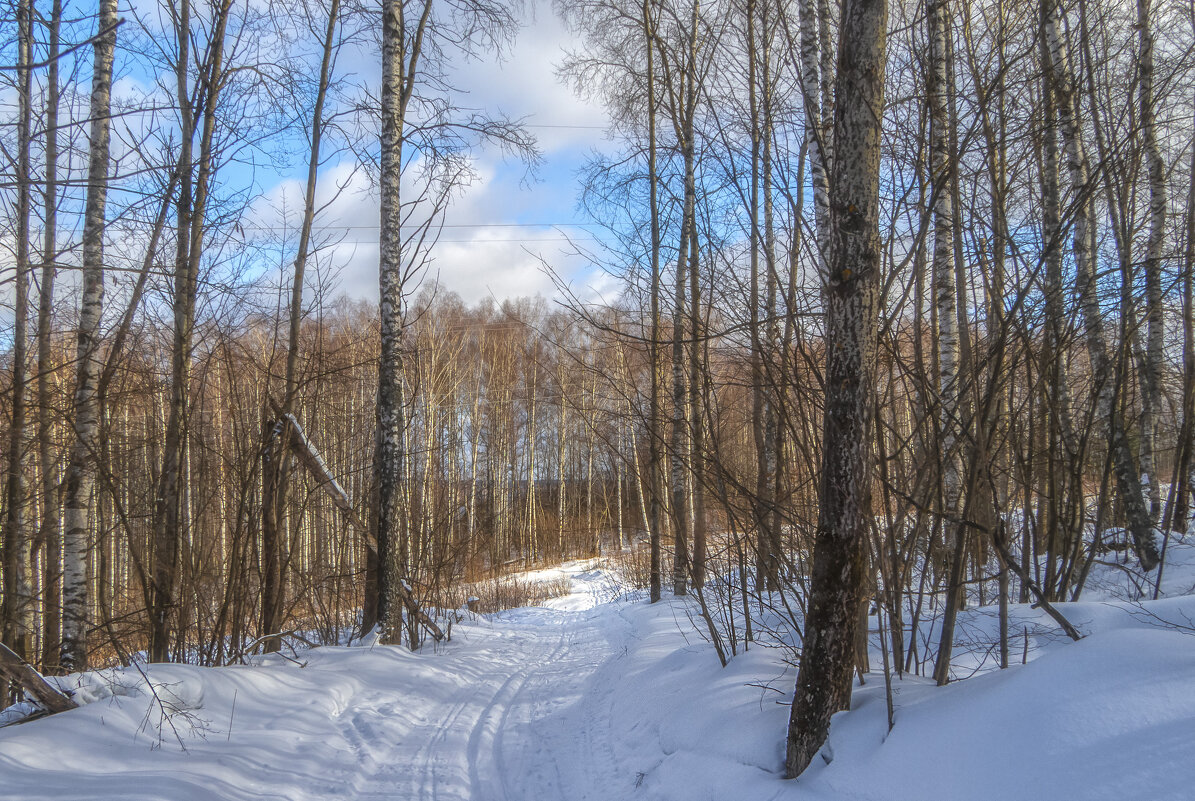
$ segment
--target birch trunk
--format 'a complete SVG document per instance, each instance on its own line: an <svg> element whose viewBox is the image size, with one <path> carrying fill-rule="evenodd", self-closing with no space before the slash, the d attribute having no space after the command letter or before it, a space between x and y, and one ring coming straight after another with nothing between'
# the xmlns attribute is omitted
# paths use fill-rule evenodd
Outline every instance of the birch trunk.
<svg viewBox="0 0 1195 801"><path fill-rule="evenodd" d="M684 167L684 193L681 236L677 259L672 351L673 395L673 422L671 438L671 502L674 525L674 547L673 584L675 596L686 595L690 567L689 552L689 519L686 495L687 468L692 456L688 452L688 415L684 360L684 325L687 289L685 272L692 240L696 235L695 119L697 96L697 52L699 35L700 1L692 0L690 26L680 90L673 103L674 121Z"/></svg>
<svg viewBox="0 0 1195 801"><path fill-rule="evenodd" d="M937 381L940 434L939 453L942 475L942 515L944 528L952 532L946 603L934 676L940 685L948 681L956 614L962 600L962 570L966 548L965 530L958 520L961 490L961 461L958 451L960 338L955 270L955 230L954 199L956 192L956 173L952 143L953 118L950 112L951 85L948 58L950 54L947 0L927 0L927 17L929 56L927 91L929 110L933 232L933 254L931 264L935 300L938 353Z"/></svg>
<svg viewBox="0 0 1195 801"><path fill-rule="evenodd" d="M1164 327L1162 281L1162 258L1165 238L1167 195L1165 175L1166 167L1158 142L1153 88L1154 78L1154 39L1151 24L1151 0L1138 0L1137 8L1139 93L1140 103L1139 125L1146 156L1149 182L1149 208L1150 224L1144 263L1146 297L1147 333L1143 377L1143 406L1141 458L1141 470L1148 478L1151 522L1156 523L1161 512L1160 482L1155 458L1158 417L1162 411L1161 377L1164 361L1163 345Z"/></svg>
<svg viewBox="0 0 1195 801"><path fill-rule="evenodd" d="M58 63L62 7L61 0L54 0L48 27L49 49L46 99L44 225L38 320L38 434L43 506L39 536L43 555L43 617L42 670L48 673L57 672L60 660L61 636L61 592L62 532L60 522L58 471L59 467L53 439L54 425L52 380L54 376L52 339L53 297L56 273L58 192L57 165L58 156L57 129L59 118L59 80Z"/></svg>
<svg viewBox="0 0 1195 801"><path fill-rule="evenodd" d="M566 425L567 421L566 384L566 372L563 360L561 360L558 375L558 383L560 394L559 416L558 421L557 464L557 537L556 548L558 557L563 559L565 552L565 518L567 511L567 500L565 488L565 467L567 455L567 444Z"/></svg>
<svg viewBox="0 0 1195 801"><path fill-rule="evenodd" d="M111 90L116 34L114 29L95 41L92 94L90 104L91 127L87 197L83 236L83 286L77 339L75 392L73 405L74 436L66 478L63 592L63 623L61 665L68 672L86 670L88 666L87 649L88 605L87 558L92 538L88 523L88 515L94 483L99 427L98 379L101 367L98 351L100 342L104 284L104 236L109 163ZM118 12L116 0L101 0L98 26L101 31L115 26Z"/></svg>
<svg viewBox="0 0 1195 801"><path fill-rule="evenodd" d="M699 592L704 585L707 553L707 530L705 516L705 418L702 400L704 383L701 369L703 348L700 344L702 331L701 298L698 265L699 248L696 237L692 237L691 243L689 276L690 282L690 332L692 342L689 355L689 400L691 427L691 441L693 517L692 584ZM596 380L594 387L596 396Z"/></svg>
<svg viewBox="0 0 1195 801"><path fill-rule="evenodd" d="M658 195L655 77L654 50L655 29L650 12L650 0L644 0L642 9L647 61L648 170L651 239L650 338L649 350L650 392L647 432L649 443L648 478L648 492L649 498L647 520L650 554L649 598L651 603L660 602L662 595L661 511L660 504L662 491L660 446L662 441L660 387L660 294L661 290L660 251L661 240ZM632 430L632 447L636 448ZM642 484L638 483L642 500Z"/></svg>
<svg viewBox="0 0 1195 801"><path fill-rule="evenodd" d="M787 736L786 773L791 778L803 772L827 738L831 716L849 705L859 604L865 584L866 543L871 523L870 476L880 278L882 255L879 234L879 179L886 51L887 4L883 0L846 0L843 7L837 78L834 137L836 155L831 178L831 246L829 278L826 287L826 390L822 468L819 480L819 510L803 651Z"/></svg>
<svg viewBox="0 0 1195 801"><path fill-rule="evenodd" d="M419 18L408 32L403 0L384 0L382 8L382 120L381 143L379 266L381 345L377 402L377 429L373 472L377 496L373 512L380 567L378 586L378 616L383 628L383 642L397 645L402 639L402 592L408 569L402 505L406 456L406 435L403 345L405 323L406 271L401 230L402 212L400 187L406 110L413 93L424 35L430 20L432 0L424 0Z"/></svg>
<svg viewBox="0 0 1195 801"><path fill-rule="evenodd" d="M1115 476L1129 531L1143 570L1152 570L1158 563L1159 557L1148 509L1143 496L1141 477L1129 442L1123 417L1115 405L1115 382L1112 378L1114 367L1108 353L1098 296L1093 192L1086 153L1077 121L1077 106L1066 44L1061 35L1056 3L1044 0L1042 15L1042 31L1050 56L1049 76L1058 105L1060 129L1076 206L1074 217L1073 248L1075 258L1077 290L1092 373L1098 383L1095 420L1097 426L1106 434Z"/></svg>
<svg viewBox="0 0 1195 801"><path fill-rule="evenodd" d="M804 133L812 182L815 216L818 275L825 277L825 266L828 255L829 215L829 192L822 105L820 92L822 86L829 84L829 74L819 75L819 24L817 0L803 0L800 12L800 24L801 88L805 121ZM825 26L827 21L823 18L820 25Z"/></svg>
<svg viewBox="0 0 1195 801"><path fill-rule="evenodd" d="M754 497L752 501L757 555L756 591L772 590L776 584L776 554L771 546L769 521L770 511L767 495L769 487L764 429L766 399L764 395L762 325L760 303L760 263L761 241L760 209L761 155L762 134L758 90L756 25L757 2L749 0L746 6L746 25L748 68L747 82L751 145L750 162L750 183L748 193L748 210L750 221L750 261L749 318L751 341L750 367L751 379L751 430L755 454L756 479Z"/></svg>
<svg viewBox="0 0 1195 801"><path fill-rule="evenodd" d="M1182 288L1182 354L1183 376L1181 403L1182 422L1179 434L1178 458L1175 469L1175 490L1172 510L1169 515L1173 529L1183 533L1187 533L1190 516L1191 501L1193 452L1195 448L1195 181L1188 188L1185 216L1186 240L1183 257ZM1191 174L1195 176L1195 149L1192 149L1189 163Z"/></svg>
<svg viewBox="0 0 1195 801"><path fill-rule="evenodd" d="M693 235L692 226L693 221L692 162L693 154L691 141L685 141L681 147L685 166L684 205L681 240L679 245L675 281L675 302L673 311L672 352L672 422L670 440L671 507L674 538L673 589L675 595L682 596L687 593L688 557L688 506L686 496L686 445L688 424L684 361L684 325L687 292L686 271L688 260L688 240Z"/></svg>
<svg viewBox="0 0 1195 801"><path fill-rule="evenodd" d="M31 94L33 0L20 0L17 7L18 35L17 91L18 95L17 146L17 194L15 212L15 276L11 406L3 545L3 588L2 641L22 659L32 659L35 605L30 574L30 540L27 515L27 366L28 284L30 268L31 168L30 148L32 119Z"/></svg>
<svg viewBox="0 0 1195 801"><path fill-rule="evenodd" d="M527 481L526 532L523 551L524 562L529 565L537 560L536 501L536 464L538 435L536 418L537 406L537 397L538 362L532 355L532 370L529 397L529 410L528 429L526 435L528 450Z"/></svg>
<svg viewBox="0 0 1195 801"><path fill-rule="evenodd" d="M781 519L776 505L779 473L778 467L780 446L778 407L780 401L775 374L780 343L777 302L779 278L777 264L774 216L773 163L772 145L775 134L773 115L774 90L771 63L769 3L764 3L761 12L761 24L764 34L760 65L761 81L761 167L762 177L763 247L765 274L763 304L763 356L765 382L763 432L763 476L766 483L760 489L765 511L764 530L772 560L770 577L779 587L780 567L783 561L780 536Z"/></svg>

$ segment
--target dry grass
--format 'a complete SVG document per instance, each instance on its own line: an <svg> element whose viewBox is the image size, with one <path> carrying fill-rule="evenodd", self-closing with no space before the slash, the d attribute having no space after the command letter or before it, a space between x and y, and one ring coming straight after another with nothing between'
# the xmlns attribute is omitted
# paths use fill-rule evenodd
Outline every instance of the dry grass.
<svg viewBox="0 0 1195 801"><path fill-rule="evenodd" d="M570 594L572 583L567 575L552 579L538 580L529 580L516 577L495 578L463 585L453 593L454 604L458 608L464 605L469 598L477 598L473 611L488 613L521 607L538 605L548 600Z"/></svg>
<svg viewBox="0 0 1195 801"><path fill-rule="evenodd" d="M645 541L634 545L629 549L612 554L608 557L610 566L617 577L617 582L627 589L646 589L650 583L650 550Z"/></svg>

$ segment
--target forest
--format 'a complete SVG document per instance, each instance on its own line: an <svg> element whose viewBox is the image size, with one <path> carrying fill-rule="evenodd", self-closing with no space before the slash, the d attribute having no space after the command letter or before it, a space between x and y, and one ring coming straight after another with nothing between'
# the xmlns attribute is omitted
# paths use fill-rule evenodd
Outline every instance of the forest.
<svg viewBox="0 0 1195 801"><path fill-rule="evenodd" d="M1021 660L1016 605L1032 604L1078 641L1072 613L1096 576L1126 576L1132 601L1159 600L1172 547L1185 542L1195 487L1195 4L1090 0L557 0L536 10L565 24L555 77L606 117L605 141L574 172L576 214L592 235L569 240L570 259L601 273L617 291L594 295L546 258L551 296L469 299L437 273L453 204L485 177L478 154L494 152L533 183L545 160L540 128L462 90L460 67L502 58L515 44L526 9L508 0L11 0L0 6L0 461L2 677L12 684L0 707L25 699L30 673L49 680L101 669L167 663L214 667L374 637L416 651L451 637L461 609L490 613L534 602L527 572L594 558L647 603L683 598L698 639L722 667L756 646L778 646L797 667L783 774L802 775L869 670L946 685L973 672L968 610L991 608L996 622L984 664L1004 669ZM377 266L376 292L345 292L351 228L328 211L354 192L372 202L366 253Z"/></svg>

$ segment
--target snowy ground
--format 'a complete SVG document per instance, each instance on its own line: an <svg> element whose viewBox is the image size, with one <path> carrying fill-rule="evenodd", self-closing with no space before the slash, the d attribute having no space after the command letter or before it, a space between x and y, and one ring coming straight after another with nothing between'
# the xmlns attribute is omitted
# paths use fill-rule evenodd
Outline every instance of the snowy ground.
<svg viewBox="0 0 1195 801"><path fill-rule="evenodd" d="M390 647L321 648L302 653L302 667L275 655L248 666L208 669L176 665L152 666L147 679L133 669L90 680L88 694L97 700L76 711L0 730L0 799L471 799L475 801L673 799L688 801L964 799L1187 799L1195 792L1195 644L1188 621L1195 620L1195 598L1186 594L1142 606L1105 598L1061 607L1088 636L1077 644L1042 635L1027 665L982 674L939 690L918 678L896 683L896 727L888 734L881 675L856 692L853 711L834 718L830 764L819 759L796 783L780 780L784 733L794 676L776 649L753 648L722 670L708 645L696 635L683 601L648 606L635 597L619 597L607 573L591 562L564 567L574 591L543 606L464 620L453 627L453 642L416 654ZM1187 593L1195 582L1195 547L1175 548L1167 590ZM993 623L987 609L966 612L970 636L980 640ZM1015 608L1020 625L1047 625L1036 610ZM1181 628L1158 626L1160 616Z"/></svg>

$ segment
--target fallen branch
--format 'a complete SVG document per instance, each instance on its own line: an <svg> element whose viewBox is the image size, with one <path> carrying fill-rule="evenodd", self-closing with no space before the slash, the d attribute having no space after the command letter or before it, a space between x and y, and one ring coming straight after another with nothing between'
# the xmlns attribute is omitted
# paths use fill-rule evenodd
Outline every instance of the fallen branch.
<svg viewBox="0 0 1195 801"><path fill-rule="evenodd" d="M76 703L66 695L50 685L36 670L5 645L0 644L0 678L19 686L29 698L50 713L63 712L77 707Z"/></svg>
<svg viewBox="0 0 1195 801"><path fill-rule="evenodd" d="M1012 558L1007 549L1004 537L1003 525L1001 524L992 533L992 541L1005 568L1011 570L1030 591L1035 598L1038 605L1054 619L1068 636L1075 641L1082 639L1082 635L1078 631L1046 598L1040 587L1021 568Z"/></svg>

